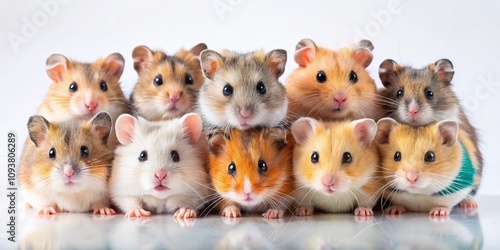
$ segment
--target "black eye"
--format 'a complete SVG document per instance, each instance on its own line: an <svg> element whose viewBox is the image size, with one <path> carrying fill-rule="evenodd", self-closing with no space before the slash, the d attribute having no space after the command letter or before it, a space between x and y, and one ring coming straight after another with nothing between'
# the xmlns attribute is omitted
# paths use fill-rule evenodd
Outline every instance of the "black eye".
<svg viewBox="0 0 500 250"><path fill-rule="evenodd" d="M234 163L232 162L231 162L228 167L228 174L234 176L236 173L236 167Z"/></svg>
<svg viewBox="0 0 500 250"><path fill-rule="evenodd" d="M49 158L51 159L55 159L56 155L56 152L54 148L51 148L49 151Z"/></svg>
<svg viewBox="0 0 500 250"><path fill-rule="evenodd" d="M356 71L355 73L352 69L349 75L349 81L354 84L355 83L358 81L358 77L356 73Z"/></svg>
<svg viewBox="0 0 500 250"><path fill-rule="evenodd" d="M267 172L267 165L265 161L263 160L259 160L258 164L259 174L261 174L261 175Z"/></svg>
<svg viewBox="0 0 500 250"><path fill-rule="evenodd" d="M266 93L266 89L262 81L259 81L256 88L258 93L260 94L264 94Z"/></svg>
<svg viewBox="0 0 500 250"><path fill-rule="evenodd" d="M348 152L344 152L342 158L342 163L351 163L352 161L352 157L350 153Z"/></svg>
<svg viewBox="0 0 500 250"><path fill-rule="evenodd" d="M233 88L230 84L226 84L223 89L223 95L225 96L229 96L233 94Z"/></svg>
<svg viewBox="0 0 500 250"><path fill-rule="evenodd" d="M142 150L138 158L139 161L142 162L146 161L148 159L148 155L147 151L143 150L143 152Z"/></svg>
<svg viewBox="0 0 500 250"><path fill-rule="evenodd" d="M158 75L154 78L153 82L155 86L161 86L163 83L162 75L160 74Z"/></svg>
<svg viewBox="0 0 500 250"><path fill-rule="evenodd" d="M85 146L81 146L80 152L81 150L81 156L84 157L88 157L89 155L89 149Z"/></svg>
<svg viewBox="0 0 500 250"><path fill-rule="evenodd" d="M171 158L173 162L179 162L180 160L180 158L178 152L176 150L172 150L171 153Z"/></svg>
<svg viewBox="0 0 500 250"><path fill-rule="evenodd" d="M108 90L107 85L107 83L103 80L101 80L100 85L101 90L103 91L107 91Z"/></svg>
<svg viewBox="0 0 500 250"><path fill-rule="evenodd" d="M404 95L404 89L399 89L397 92L396 96L398 97L396 98L402 98Z"/></svg>
<svg viewBox="0 0 500 250"><path fill-rule="evenodd" d="M401 161L402 157L401 153L402 152L399 151L395 152L394 157L394 161L398 161L397 162Z"/></svg>
<svg viewBox="0 0 500 250"><path fill-rule="evenodd" d="M76 92L78 89L78 87L76 83L74 82L72 82L69 87L69 91L72 92Z"/></svg>
<svg viewBox="0 0 500 250"><path fill-rule="evenodd" d="M427 99L429 100L433 99L434 95L433 91L430 89L425 89L425 92L424 92Z"/></svg>
<svg viewBox="0 0 500 250"><path fill-rule="evenodd" d="M192 76L188 73L186 73L185 76L185 84L187 85L191 85L193 84L193 80Z"/></svg>
<svg viewBox="0 0 500 250"><path fill-rule="evenodd" d="M434 162L435 160L435 156L434 152L430 151L429 151L425 154L424 161L427 162Z"/></svg>
<svg viewBox="0 0 500 250"><path fill-rule="evenodd" d="M326 81L327 79L326 75L324 71L319 71L316 76L316 78L317 82L322 83Z"/></svg>
<svg viewBox="0 0 500 250"><path fill-rule="evenodd" d="M311 156L311 162L314 163L318 163L319 159L319 154L317 152L313 152Z"/></svg>

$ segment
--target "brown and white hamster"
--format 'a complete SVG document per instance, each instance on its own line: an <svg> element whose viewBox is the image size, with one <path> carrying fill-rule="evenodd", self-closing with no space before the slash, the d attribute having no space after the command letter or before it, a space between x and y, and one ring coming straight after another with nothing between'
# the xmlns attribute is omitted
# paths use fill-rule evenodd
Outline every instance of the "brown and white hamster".
<svg viewBox="0 0 500 250"><path fill-rule="evenodd" d="M362 40L349 46L335 50L331 50L324 47L319 47L310 39L303 39L297 44L294 58L299 67L288 76L285 83L289 105L288 117L293 120L302 117L309 117L326 121L334 121L347 119L352 120L364 118L370 118L377 119L381 117L380 105L375 82L370 76L366 69L371 63L373 56L371 52L374 48L371 42L367 40Z"/></svg>
<svg viewBox="0 0 500 250"><path fill-rule="evenodd" d="M378 174L378 160L377 145L373 140L377 130L377 126L374 120L366 118L353 121L331 122L322 122L306 117L293 122L291 129L296 142L293 157L293 166L296 183L296 189L294 196L298 204L295 214L299 216L311 215L315 208L325 212L352 212L356 215L365 216L373 216L372 209L376 203L381 186Z"/></svg>
<svg viewBox="0 0 500 250"><path fill-rule="evenodd" d="M210 174L213 186L221 198L215 198L213 202L219 209L221 215L227 217L241 217L242 210L248 213L263 212L262 216L266 218L282 218L285 212L293 202L291 195L293 188L292 162L293 138L286 135L286 130L279 128L268 128L262 129L255 128L247 130L240 130L234 129L226 133L221 130L210 131L207 135L209 150Z"/></svg>
<svg viewBox="0 0 500 250"><path fill-rule="evenodd" d="M478 166L479 162L474 144L463 131L459 130L459 126L456 121L446 120L421 127L414 127L403 124L399 124L391 118L384 118L378 121L378 129L376 139L379 144L379 149L381 157L381 171L384 182L384 198L390 200L391 206L384 211L390 214L399 214L407 211L422 212L429 212L431 216L447 216L455 205L468 197L470 192L478 187L481 180L481 175Z"/></svg>
<svg viewBox="0 0 500 250"><path fill-rule="evenodd" d="M57 212L91 212L105 214L116 214L110 207L110 200L107 183L113 158L113 150L106 144L112 128L112 122L110 116L105 112L99 112L89 121L78 121L50 122L42 116L38 115L30 117L28 124L29 138L23 151L19 168L20 174L20 182L26 202L37 210L37 214L57 214Z"/></svg>
<svg viewBox="0 0 500 250"><path fill-rule="evenodd" d="M117 135L121 145L115 151L115 157L110 182L111 197L114 203L124 212L126 217L136 217L147 216L151 213L170 213L175 212L174 217L183 218L195 218L204 204L205 199L211 190L209 183L209 177L206 169L207 159L207 150L205 141L199 139L202 131L202 122L200 116L191 112L181 117L165 121L150 122L140 117L136 118L127 114L123 114L117 119L116 126Z"/></svg>
<svg viewBox="0 0 500 250"><path fill-rule="evenodd" d="M207 49L207 47L204 43L200 43L189 50L181 49L172 56L168 55L161 51L155 51L143 45L137 47L133 50L132 55L134 62L134 68L140 76L131 95L131 102L137 115L151 121L156 121L179 117L193 110L196 105L196 100L198 92L205 79L203 75L198 57L202 50Z"/></svg>
<svg viewBox="0 0 500 250"><path fill-rule="evenodd" d="M241 54L225 50L220 54L212 50L204 50L200 55L201 65L204 73L208 80L201 88L198 100L198 108L208 128L220 128L225 129L229 128L246 129L259 126L264 127L273 127L279 124L285 117L288 105L284 86L280 83L278 78L284 73L287 55L285 50L277 49L271 51L266 54L261 50L245 54Z"/></svg>

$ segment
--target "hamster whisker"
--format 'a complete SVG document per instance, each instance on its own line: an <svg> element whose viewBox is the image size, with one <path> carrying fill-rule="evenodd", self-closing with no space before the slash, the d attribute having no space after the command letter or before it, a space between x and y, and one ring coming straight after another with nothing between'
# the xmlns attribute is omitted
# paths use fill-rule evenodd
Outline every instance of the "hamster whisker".
<svg viewBox="0 0 500 250"><path fill-rule="evenodd" d="M183 184L190 188L195 194L196 192L196 196L197 195L204 201L205 201L204 197L201 196L198 191L197 191L190 185L189 184L182 180L180 180Z"/></svg>
<svg viewBox="0 0 500 250"><path fill-rule="evenodd" d="M224 200L224 198L219 196L219 197L214 198L210 204L199 214L205 214L205 217L209 215L213 210L215 208Z"/></svg>

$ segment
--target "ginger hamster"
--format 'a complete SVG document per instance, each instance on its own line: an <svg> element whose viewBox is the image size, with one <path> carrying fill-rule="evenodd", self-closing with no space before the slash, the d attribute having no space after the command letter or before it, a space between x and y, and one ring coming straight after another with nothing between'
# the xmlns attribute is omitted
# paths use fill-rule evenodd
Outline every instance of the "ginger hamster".
<svg viewBox="0 0 500 250"><path fill-rule="evenodd" d="M50 122L41 115L31 116L28 123L29 137L22 154L19 168L20 176L20 183L26 202L37 210L37 214L56 214L60 212L88 212L93 210L95 215L97 213L110 215L115 213L110 207L110 200L107 183L113 158L112 149L106 145L112 126L111 117L105 112L99 112L89 121L78 121Z"/></svg>
<svg viewBox="0 0 500 250"><path fill-rule="evenodd" d="M291 196L293 189L292 160L293 140L292 136L287 137L286 130L279 128L273 128L259 129L255 128L247 130L239 130L233 129L226 134L221 130L208 131L207 138L209 149L209 171L213 186L220 197L213 199L219 210L221 215L227 217L240 217L243 211L250 213L262 212L263 218L281 218L294 200Z"/></svg>
<svg viewBox="0 0 500 250"><path fill-rule="evenodd" d="M127 114L122 115L117 119L116 126L117 135L121 145L117 147L110 180L111 199L124 212L126 217L136 217L147 216L152 213L174 213L174 218L196 218L211 190L206 166L207 150L205 141L199 139L202 131L202 122L200 116L191 112L181 117L165 121L150 122L140 117L136 118Z"/></svg>
<svg viewBox="0 0 500 250"><path fill-rule="evenodd" d="M201 88L198 100L199 112L202 116L207 127L211 129L218 128L235 128L243 130L254 127L273 127L279 124L285 117L288 105L284 86L280 83L278 78L283 74L287 58L286 50L277 49L271 51L266 54L261 50L245 54L241 54L225 50L220 54L212 50L205 50L200 55L201 65L204 73L208 80Z"/></svg>
<svg viewBox="0 0 500 250"><path fill-rule="evenodd" d="M420 212L429 212L430 216L447 216L453 207L463 200L469 200L474 203L469 193L478 187L481 180L481 176L478 166L479 162L476 149L473 143L463 131L459 130L459 126L456 121L446 120L421 127L414 127L398 123L391 118L384 118L378 121L378 129L376 139L379 144L379 149L381 157L381 171L384 183L384 198L390 200L391 206L384 210L389 214L400 214L407 211Z"/></svg>
<svg viewBox="0 0 500 250"><path fill-rule="evenodd" d="M335 50L331 50L324 47L318 47L311 39L303 39L297 44L294 58L299 67L288 76L285 83L289 105L288 117L292 120L302 117L310 117L325 121L352 120L364 118L370 118L377 119L381 117L381 110L375 82L370 76L366 69L371 63L373 56L371 52L374 48L371 42L367 40L362 40L349 46Z"/></svg>
<svg viewBox="0 0 500 250"><path fill-rule="evenodd" d="M137 115L151 121L165 120L182 116L190 111L194 111L198 92L205 79L203 75L198 57L202 50L207 49L207 47L204 43L200 43L189 50L181 49L172 56L167 55L161 51L154 51L144 45L138 46L133 50L132 54L134 61L134 68L140 76L131 95L131 102Z"/></svg>
<svg viewBox="0 0 500 250"><path fill-rule="evenodd" d="M293 155L293 168L297 189L294 193L294 197L298 204L295 214L299 216L312 215L315 208L325 212L337 213L342 212L352 212L356 215L365 216L373 216L372 209L376 203L381 186L378 173L378 159L377 146L373 139L376 135L377 127L374 120L367 118L353 121L331 122L321 122L311 118L301 118L292 124L291 129L296 142Z"/></svg>

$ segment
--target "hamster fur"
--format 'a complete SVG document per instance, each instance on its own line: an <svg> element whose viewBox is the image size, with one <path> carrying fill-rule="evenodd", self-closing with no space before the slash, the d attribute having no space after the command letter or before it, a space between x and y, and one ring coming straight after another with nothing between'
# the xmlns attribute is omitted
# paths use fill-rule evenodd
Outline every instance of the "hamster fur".
<svg viewBox="0 0 500 250"><path fill-rule="evenodd" d="M285 83L289 105L288 117L291 121L301 117L311 117L323 121L352 120L366 118L380 119L381 115L381 110L375 82L370 76L366 69L371 63L373 56L371 52L374 48L371 42L367 40L362 40L349 46L335 50L331 50L324 47L318 47L311 39L303 39L297 44L294 58L299 67L288 76Z"/></svg>
<svg viewBox="0 0 500 250"><path fill-rule="evenodd" d="M391 118L384 118L378 121L378 129L376 139L379 144L379 149L381 157L381 171L384 182L384 198L390 200L391 206L384 211L390 214L399 214L406 211L427 212L432 216L447 216L453 207L469 196L470 191L479 186L481 177L478 166L479 162L476 149L473 143L464 132L460 130L457 122L449 120L442 121L422 127L414 127L398 123Z"/></svg>
<svg viewBox="0 0 500 250"><path fill-rule="evenodd" d="M37 115L30 117L28 127L30 140L27 141L21 157L19 172L20 183L26 202L37 210L37 214L57 214L57 212L85 212L92 211L103 214L116 214L110 207L110 200L107 183L113 158L112 149L106 145L112 126L111 117L105 112L99 112L89 121L81 121L49 122L43 116Z"/></svg>
<svg viewBox="0 0 500 250"><path fill-rule="evenodd" d="M140 76L131 95L131 102L137 115L151 121L165 120L182 116L190 111L194 111L198 92L205 79L203 75L198 57L202 50L207 49L207 47L204 43L200 43L189 50L181 49L172 56L168 55L161 51L154 51L144 45L138 46L133 50L132 55L134 62L134 68Z"/></svg>
<svg viewBox="0 0 500 250"><path fill-rule="evenodd" d="M354 215L367 216L373 216L372 208L377 202L381 186L378 173L378 159L377 146L374 140L377 129L375 121L367 118L353 121L333 122L321 122L311 118L301 118L292 124L291 130L297 143L294 149L293 160L294 175L296 182L296 190L293 195L299 205L295 213L299 216L312 215L315 208L327 212L337 213L354 211Z"/></svg>
<svg viewBox="0 0 500 250"><path fill-rule="evenodd" d="M266 54L261 50L245 54L241 54L225 50L220 54L212 50L204 50L200 55L201 65L204 73L208 80L201 88L198 103L199 112L203 118L207 128L211 129L215 128L230 129L228 128L246 129L259 126L264 127L273 127L279 124L285 117L288 105L284 86L277 80L284 72L287 57L286 50L277 49L271 51Z"/></svg>
<svg viewBox="0 0 500 250"><path fill-rule="evenodd" d="M196 218L199 211L204 204L204 200L212 189L209 185L209 178L206 167L207 150L205 141L200 139L202 127L201 119L197 114L189 113L180 118L176 118L166 121L149 122L140 117L138 119L130 115L125 114L119 117L116 124L117 135L121 145L117 147L110 180L111 199L124 212L126 217L136 217L147 216L151 213L170 213L175 212L174 218Z"/></svg>
<svg viewBox="0 0 500 250"><path fill-rule="evenodd" d="M285 212L293 202L293 198L289 195L293 192L292 160L293 138L287 135L286 130L279 128L272 128L260 129L255 128L247 130L232 130L227 133L221 130L208 131L207 137L208 145L210 150L209 154L210 166L209 171L213 186L221 197L214 199L222 216L229 217L240 217L242 209L248 213L263 212L262 216L269 219L282 218Z"/></svg>

